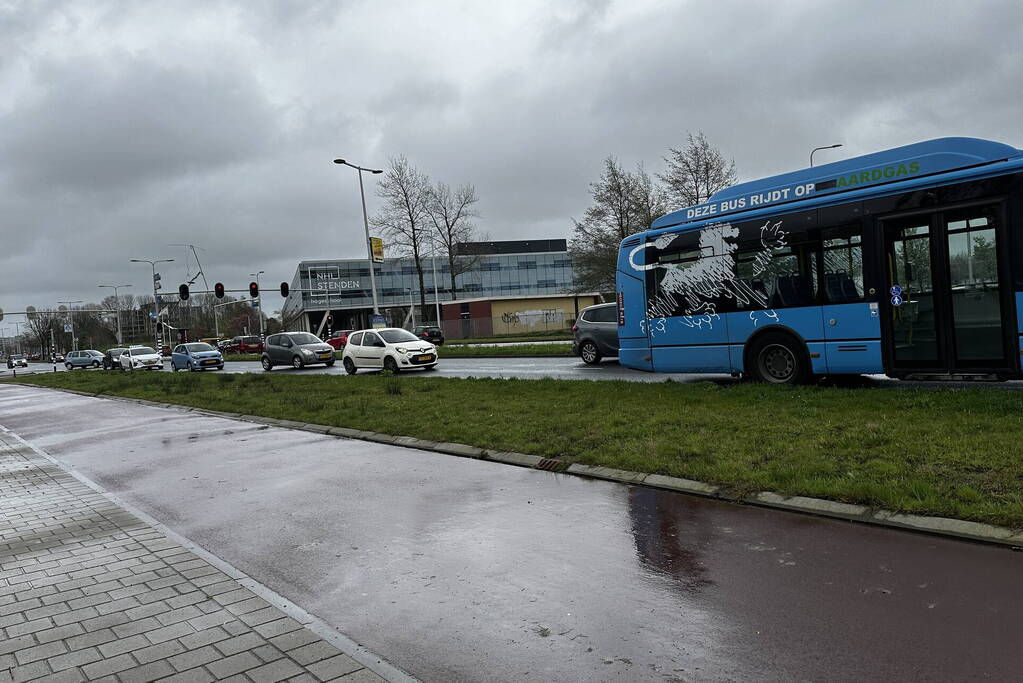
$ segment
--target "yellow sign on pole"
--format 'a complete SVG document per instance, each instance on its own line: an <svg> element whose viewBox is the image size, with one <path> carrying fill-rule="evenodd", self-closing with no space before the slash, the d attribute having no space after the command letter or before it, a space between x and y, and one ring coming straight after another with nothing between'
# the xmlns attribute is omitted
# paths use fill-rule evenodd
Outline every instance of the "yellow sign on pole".
<svg viewBox="0 0 1023 683"><path fill-rule="evenodd" d="M384 244L382 239L377 237L371 237L370 240L373 263L384 263Z"/></svg>

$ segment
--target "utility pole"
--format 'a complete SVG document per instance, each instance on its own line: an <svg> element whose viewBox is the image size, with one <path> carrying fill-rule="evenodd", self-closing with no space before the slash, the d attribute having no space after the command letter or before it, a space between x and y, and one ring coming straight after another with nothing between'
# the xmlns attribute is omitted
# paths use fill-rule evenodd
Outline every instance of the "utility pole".
<svg viewBox="0 0 1023 683"><path fill-rule="evenodd" d="M144 259L130 259L131 262L149 263L152 268L153 285L154 307L155 316L154 319L154 343L155 349L158 353L161 351L159 340L159 326L158 324L160 315L158 294L159 282L155 269L156 263L173 262L175 259L146 260Z"/></svg>
<svg viewBox="0 0 1023 683"><path fill-rule="evenodd" d="M117 342L119 346L123 344L123 339L121 323L121 307L118 293L118 289L124 287L131 287L131 284L116 285L118 286L108 285L98 285L99 288L111 288L114 290L116 314L117 318Z"/></svg>
<svg viewBox="0 0 1023 683"><path fill-rule="evenodd" d="M81 300L74 301L59 301L58 304L64 304L68 306L67 313L68 311L68 320L70 327L70 332L72 336L72 351L77 350L77 342L75 334L73 318L73 310L70 306L84 302Z"/></svg>
<svg viewBox="0 0 1023 683"><path fill-rule="evenodd" d="M379 309L375 278L375 265L373 259L372 246L369 233L368 224L368 216L366 207L362 175L364 170L372 174L381 174L384 170L365 168L348 162L344 159L334 159L334 164L345 165L358 170L360 193L362 204L367 253L369 258L369 265L374 316L379 315Z"/></svg>

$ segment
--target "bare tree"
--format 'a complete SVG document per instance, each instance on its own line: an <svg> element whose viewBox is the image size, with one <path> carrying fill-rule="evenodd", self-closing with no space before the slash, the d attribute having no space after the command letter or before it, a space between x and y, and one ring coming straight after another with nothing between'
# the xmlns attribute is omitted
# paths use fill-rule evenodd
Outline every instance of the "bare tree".
<svg viewBox="0 0 1023 683"><path fill-rule="evenodd" d="M381 211L373 220L373 224L398 253L413 258L418 277L421 309L425 310L426 302L422 259L429 242L431 225L429 211L431 190L429 178L412 166L403 155L391 159L383 181L378 184L376 195L384 201Z"/></svg>
<svg viewBox="0 0 1023 683"><path fill-rule="evenodd" d="M653 219L665 212L664 193L640 165L634 173L627 172L612 155L604 159L604 170L599 180L590 185L593 203L584 214L582 220L573 220L573 235L570 246L576 278L577 291L610 291L614 290L616 261L619 244L625 237L648 228Z"/></svg>
<svg viewBox="0 0 1023 683"><path fill-rule="evenodd" d="M720 152L707 141L703 132L698 132L695 136L691 133L687 133L687 144L683 149L669 148L670 155L665 159L667 167L664 173L658 176L665 186L670 203L675 208L679 208L696 205L708 200L715 192L735 184L737 177L734 160L726 160Z"/></svg>
<svg viewBox="0 0 1023 683"><path fill-rule="evenodd" d="M479 200L473 185L467 183L455 189L440 181L430 192L429 212L436 234L449 266L450 288L452 299L456 299L456 280L457 276L474 268L480 259L479 255L467 254L459 254L458 247L460 243L478 241L479 237L472 219L480 216L474 207Z"/></svg>

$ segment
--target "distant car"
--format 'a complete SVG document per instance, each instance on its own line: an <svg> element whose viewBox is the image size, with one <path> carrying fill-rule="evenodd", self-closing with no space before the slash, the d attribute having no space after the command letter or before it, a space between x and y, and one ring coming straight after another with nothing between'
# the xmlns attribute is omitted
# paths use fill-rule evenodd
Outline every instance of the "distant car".
<svg viewBox="0 0 1023 683"><path fill-rule="evenodd" d="M227 353L261 353L264 348L264 344L260 337L253 335L239 336L232 339L226 350Z"/></svg>
<svg viewBox="0 0 1023 683"><path fill-rule="evenodd" d="M325 342L333 348L337 350L343 350L344 346L346 345L348 336L354 330L335 330Z"/></svg>
<svg viewBox="0 0 1023 683"><path fill-rule="evenodd" d="M123 347L116 347L108 350L103 356L102 365L104 370L120 370L119 356L127 349Z"/></svg>
<svg viewBox="0 0 1023 683"><path fill-rule="evenodd" d="M119 359L122 369L129 370L163 370L163 361L161 355L154 349L150 347L139 346L129 348L120 355Z"/></svg>
<svg viewBox="0 0 1023 683"><path fill-rule="evenodd" d="M413 332L416 336L439 346L444 344L445 339L442 330L436 326L418 326L414 328Z"/></svg>
<svg viewBox="0 0 1023 683"><path fill-rule="evenodd" d="M12 369L18 367L28 367L28 360L23 354L13 354L7 357L7 368Z"/></svg>
<svg viewBox="0 0 1023 683"><path fill-rule="evenodd" d="M101 367L104 358L104 354L96 350L88 349L90 350L83 350L73 351L66 355L64 363L67 370L72 370L75 368L89 368L87 367L97 368Z"/></svg>
<svg viewBox="0 0 1023 683"><path fill-rule="evenodd" d="M347 374L354 375L359 369L383 369L395 373L403 369L422 368L426 370L434 369L438 361L436 347L406 330L398 328L384 328L354 332L349 337L343 353L343 364Z"/></svg>
<svg viewBox="0 0 1023 683"><path fill-rule="evenodd" d="M31 361L37 361L41 360L41 354L37 353L33 353L35 354L28 354L27 359Z"/></svg>
<svg viewBox="0 0 1023 683"><path fill-rule="evenodd" d="M619 345L617 333L617 304L609 303L587 307L581 311L575 324L572 328L575 338L571 349L587 364L596 365L605 357L618 357Z"/></svg>
<svg viewBox="0 0 1023 683"><path fill-rule="evenodd" d="M335 363L334 348L309 332L288 332L268 336L261 357L261 363L264 370L268 371L277 365L290 365L298 370L309 364L323 364L330 368Z"/></svg>
<svg viewBox="0 0 1023 683"><path fill-rule="evenodd" d="M233 340L227 339L217 342L216 346L222 353L226 352L227 348L231 345L232 341Z"/></svg>
<svg viewBox="0 0 1023 683"><path fill-rule="evenodd" d="M190 371L201 371L214 368L220 370L224 368L224 361L222 353L209 344L201 341L177 345L173 350L171 360L171 368L173 372L182 369L186 369Z"/></svg>
<svg viewBox="0 0 1023 683"><path fill-rule="evenodd" d="M63 354L59 353L58 353L53 356L53 362L58 363L63 363L65 359Z"/></svg>

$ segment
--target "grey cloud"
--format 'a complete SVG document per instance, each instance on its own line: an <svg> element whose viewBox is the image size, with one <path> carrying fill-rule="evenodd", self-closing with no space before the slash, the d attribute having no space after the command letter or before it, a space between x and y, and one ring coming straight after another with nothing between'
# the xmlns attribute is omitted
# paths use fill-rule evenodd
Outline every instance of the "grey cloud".
<svg viewBox="0 0 1023 683"><path fill-rule="evenodd" d="M19 189L48 191L59 190L133 189L136 184L191 173L202 173L265 152L277 137L276 114L244 69L208 70L196 73L162 65L151 60L122 53L102 59L78 58L36 65L35 76L44 91L0 120L0 150Z"/></svg>

